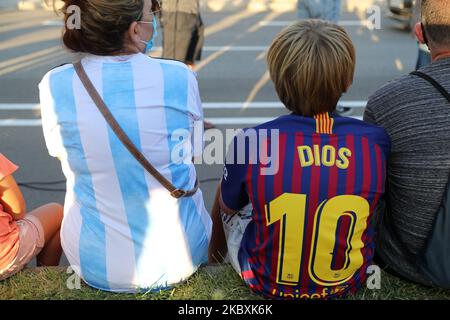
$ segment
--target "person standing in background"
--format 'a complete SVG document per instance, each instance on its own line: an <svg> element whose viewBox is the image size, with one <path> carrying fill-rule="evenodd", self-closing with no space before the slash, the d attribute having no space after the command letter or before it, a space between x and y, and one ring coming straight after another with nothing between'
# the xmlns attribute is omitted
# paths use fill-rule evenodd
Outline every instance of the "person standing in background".
<svg viewBox="0 0 450 320"><path fill-rule="evenodd" d="M416 70L428 65L431 63L431 58L429 49L427 45L425 44L421 44L418 40L418 56L416 66ZM414 4L413 13L413 25L421 21L421 10L422 0L416 0ZM414 28L412 28L412 31L413 37L417 39L416 37Z"/></svg>
<svg viewBox="0 0 450 320"><path fill-rule="evenodd" d="M164 0L162 3L162 17L163 39L163 52L162 57L168 59L174 59L183 62L193 69L196 61L201 60L201 53L204 42L204 25L200 13L200 7L199 0Z"/></svg>
<svg viewBox="0 0 450 320"><path fill-rule="evenodd" d="M192 70L194 70L195 62L200 60L204 41L204 25L200 13L200 7L199 0L164 0L162 3L162 14L161 23L163 30L163 49L162 58L178 60L186 64ZM212 123L204 121L204 125L205 129L211 129L215 127Z"/></svg>
<svg viewBox="0 0 450 320"><path fill-rule="evenodd" d="M298 0L297 5L297 13L298 19L302 20L311 19L316 19L325 20L333 23L338 24L340 19L341 9L341 0ZM336 108L337 113L343 116L350 116L352 113L352 109L339 104Z"/></svg>
<svg viewBox="0 0 450 320"><path fill-rule="evenodd" d="M340 18L341 8L341 0L298 0L298 19L317 19L326 20L334 23L338 23Z"/></svg>

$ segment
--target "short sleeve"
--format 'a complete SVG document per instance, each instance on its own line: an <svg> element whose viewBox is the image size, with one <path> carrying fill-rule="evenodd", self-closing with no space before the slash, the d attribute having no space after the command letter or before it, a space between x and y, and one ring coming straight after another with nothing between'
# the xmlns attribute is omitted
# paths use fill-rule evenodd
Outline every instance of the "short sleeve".
<svg viewBox="0 0 450 320"><path fill-rule="evenodd" d="M364 114L363 119L366 122L375 125L378 129L376 137L377 139L376 143L381 147L384 153L386 158L388 158L390 154L391 150L391 140L389 135L379 122L378 124L374 110L378 108L379 103L380 99L377 99L377 93L369 98Z"/></svg>
<svg viewBox="0 0 450 320"><path fill-rule="evenodd" d="M189 79L188 108L189 113L192 118L193 122L193 127L194 133L192 136L192 144L194 148L193 152L193 156L196 157L201 156L204 148L204 126L203 122L204 120L204 116L198 83L195 73L189 70L188 72L189 74L188 79Z"/></svg>
<svg viewBox="0 0 450 320"><path fill-rule="evenodd" d="M365 110L364 112L363 119L366 122L377 125L377 123L373 109L374 105L375 105L373 97L370 97Z"/></svg>
<svg viewBox="0 0 450 320"><path fill-rule="evenodd" d="M244 208L249 202L249 197L246 188L245 181L247 173L248 163L247 161L239 161L239 156L238 152L246 152L243 150L239 150L237 142L237 137L235 137L232 144L230 146L225 163L221 189L222 200L227 207L233 210L238 211Z"/></svg>
<svg viewBox="0 0 450 320"><path fill-rule="evenodd" d="M2 180L6 177L9 176L18 170L19 167L13 163L2 154L0 152L0 180Z"/></svg>
<svg viewBox="0 0 450 320"><path fill-rule="evenodd" d="M61 157L63 148L63 146L56 114L55 109L55 103L51 93L51 71L43 78L39 85L40 101L41 110L42 126L46 145L50 156L55 157Z"/></svg>
<svg viewBox="0 0 450 320"><path fill-rule="evenodd" d="M194 120L203 120L204 117L202 105L199 89L198 80L197 82L196 74L190 70L188 70L189 93L188 96L188 109Z"/></svg>

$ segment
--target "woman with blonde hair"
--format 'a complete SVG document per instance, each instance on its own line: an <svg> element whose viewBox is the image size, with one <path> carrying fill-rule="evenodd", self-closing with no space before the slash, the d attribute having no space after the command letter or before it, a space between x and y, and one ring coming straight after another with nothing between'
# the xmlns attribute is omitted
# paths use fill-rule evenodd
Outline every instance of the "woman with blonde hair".
<svg viewBox="0 0 450 320"><path fill-rule="evenodd" d="M210 247L210 262L220 261L227 255L233 267L253 291L266 297L284 299L326 299L340 297L355 291L364 284L374 253L373 237L376 213L374 209L384 191L386 162L390 147L389 138L383 129L357 120L336 115L335 110L340 97L352 84L355 67L355 51L351 40L343 28L321 20L304 20L285 29L275 38L268 52L269 71L279 98L291 113L254 128L248 129L237 135L227 156L223 179L212 211L213 235ZM272 162L267 164L267 156L269 149ZM277 168L268 174L267 167Z"/></svg>
<svg viewBox="0 0 450 320"><path fill-rule="evenodd" d="M50 155L60 158L67 181L67 190L61 234L62 245L69 262L86 283L98 289L121 292L132 292L165 289L186 279L194 273L201 264L207 261L207 251L211 230L211 222L196 180L196 171L191 159L202 150L194 149L192 139L194 128L202 130L203 115L197 82L193 72L180 62L150 58L145 53L152 48L157 26L155 15L159 10L159 2L155 0L64 0L64 9L66 25L63 36L64 45L72 51L81 54L81 61L56 68L47 73L39 85L44 135ZM77 5L81 14L81 28L69 28L67 24L72 15L67 9Z"/></svg>

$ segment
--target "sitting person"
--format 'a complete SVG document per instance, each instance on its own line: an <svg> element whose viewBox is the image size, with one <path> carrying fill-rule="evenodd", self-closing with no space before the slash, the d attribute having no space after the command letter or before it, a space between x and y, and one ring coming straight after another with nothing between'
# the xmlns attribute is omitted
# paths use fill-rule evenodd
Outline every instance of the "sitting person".
<svg viewBox="0 0 450 320"><path fill-rule="evenodd" d="M23 196L12 174L19 168L4 156L0 153L0 281L12 276L23 269L32 259L37 258L37 266L58 266L62 252L60 241L60 229L63 211L61 205L57 204L48 204L27 213L26 206Z"/></svg>
<svg viewBox="0 0 450 320"><path fill-rule="evenodd" d="M203 115L197 81L193 72L182 62L152 58L144 54L152 48L156 27L155 12L159 11L159 3L155 0L120 0L115 1L93 0L83 1L65 0L65 20L71 19L66 9L72 5L80 5L82 29L64 29L63 43L74 52L83 53L82 63L68 64L47 72L40 85L40 92L44 135L50 155L60 158L67 181L67 190L64 219L61 235L64 252L74 269L88 285L102 290L120 292L136 292L165 289L187 279L207 260L208 247L212 223L204 204L202 192L196 189L196 172L192 159L202 148L194 148L190 140L185 138L180 149L180 134L192 135L196 127L202 136ZM99 103L91 97L95 90L141 156L148 160L166 181L183 190L192 190L192 196L176 198L126 148L98 109ZM86 78L91 81L94 88L86 89ZM80 75L80 66L85 73Z"/></svg>
<svg viewBox="0 0 450 320"><path fill-rule="evenodd" d="M268 53L268 62L271 76L280 99L292 113L238 134L229 150L222 180L212 212L213 232L209 254L211 262L221 261L228 253L231 264L253 291L269 298L292 299L340 297L355 291L365 283L367 267L371 265L374 252L373 236L376 213L374 209L384 192L386 160L389 153L389 138L382 128L357 120L338 116L334 112L341 95L352 85L355 66L355 52L353 44L343 28L321 20L305 20L287 28L276 37ZM270 148L271 167L279 169L268 173L266 151Z"/></svg>
<svg viewBox="0 0 450 320"><path fill-rule="evenodd" d="M441 282L432 281L419 266L418 261L422 258L429 239L433 234L438 211L449 180L450 168L450 104L443 94L427 81L415 75L410 74L393 81L379 89L369 100L364 117L366 121L383 127L392 139L392 153L390 158L387 178L389 191L385 201L379 203L383 210L383 216L378 227L376 245L378 262L387 267L387 270L401 277L420 284L442 286ZM427 44L431 52L432 63L420 69L422 73L431 77L446 91L450 92L450 8L448 0L422 0L422 19L415 27L415 32L421 44ZM445 252L450 257L448 246L450 239L450 230L447 229L447 236L436 243L435 251L446 248ZM450 263L442 268L449 276Z"/></svg>

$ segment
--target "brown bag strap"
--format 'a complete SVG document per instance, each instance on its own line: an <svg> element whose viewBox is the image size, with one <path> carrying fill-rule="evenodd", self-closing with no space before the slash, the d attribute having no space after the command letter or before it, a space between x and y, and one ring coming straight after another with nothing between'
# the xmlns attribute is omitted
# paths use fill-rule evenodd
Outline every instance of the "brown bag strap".
<svg viewBox="0 0 450 320"><path fill-rule="evenodd" d="M193 189L188 191L182 190L177 188L156 169L144 156L133 143L125 133L110 111L87 75L80 61L73 64L74 65L76 72L85 88L99 110L111 128L122 143L135 158L145 169L149 173L163 186L167 189L174 198L191 197L196 193L199 187L198 179L197 178Z"/></svg>

